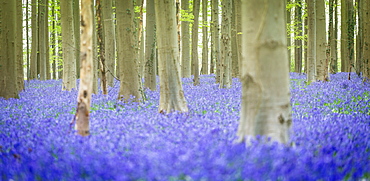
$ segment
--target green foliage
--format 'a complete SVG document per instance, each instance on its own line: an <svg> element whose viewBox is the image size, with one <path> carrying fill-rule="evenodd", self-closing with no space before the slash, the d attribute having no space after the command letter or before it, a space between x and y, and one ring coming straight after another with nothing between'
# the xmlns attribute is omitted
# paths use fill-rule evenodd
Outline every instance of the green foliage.
<svg viewBox="0 0 370 181"><path fill-rule="evenodd" d="M182 10L181 8L180 12L181 16L180 21L184 21L192 23L194 18L193 14L189 11L191 10Z"/></svg>

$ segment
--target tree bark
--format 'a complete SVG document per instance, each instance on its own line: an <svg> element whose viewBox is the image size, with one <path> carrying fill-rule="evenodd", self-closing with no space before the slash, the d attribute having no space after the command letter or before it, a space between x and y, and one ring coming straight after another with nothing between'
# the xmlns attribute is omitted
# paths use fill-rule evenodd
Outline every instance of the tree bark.
<svg viewBox="0 0 370 181"><path fill-rule="evenodd" d="M16 19L15 23L16 25L15 44L16 61L17 65L16 64L17 70L16 69L17 82L17 86L18 92L24 90L24 82L23 53L23 15L22 4L22 0L16 0Z"/></svg>
<svg viewBox="0 0 370 181"><path fill-rule="evenodd" d="M39 67L40 76L40 80L45 80L47 79L46 72L46 64L48 63L47 56L47 48L48 44L46 38L48 36L46 30L46 28L44 28L48 25L46 24L48 16L48 12L46 11L47 1L45 0L39 0L38 7L39 12L38 10L39 17L38 22L39 26L39 60L40 64L38 65Z"/></svg>
<svg viewBox="0 0 370 181"><path fill-rule="evenodd" d="M192 27L192 63L194 79L193 78L193 83L195 86L200 84L199 71L199 67L198 48L198 38L199 20L200 4L200 0L194 0L193 5L193 11L194 21Z"/></svg>
<svg viewBox="0 0 370 181"><path fill-rule="evenodd" d="M300 73L302 73L302 30L302 7L301 9L302 4L301 0L296 0L295 13L295 22L296 26L295 33L296 36L294 41L295 43L295 49L294 53L295 57L294 59L295 63L294 71Z"/></svg>
<svg viewBox="0 0 370 181"><path fill-rule="evenodd" d="M80 78L80 71L81 67L80 62L80 25L80 0L72 0L73 2L73 25L74 29L75 45L74 43L76 62L76 74L77 78Z"/></svg>
<svg viewBox="0 0 370 181"><path fill-rule="evenodd" d="M114 72L115 66L115 61L116 47L114 22L112 4L112 0L103 0L102 3L102 8L103 26L105 42L105 54L107 77L107 85L113 87L115 71Z"/></svg>
<svg viewBox="0 0 370 181"><path fill-rule="evenodd" d="M329 73L333 73L332 74L337 72L337 58L336 35L337 31L335 30L336 24L335 17L336 19L336 7L335 0L329 0L329 22L328 41L329 45L328 45L330 53L329 64Z"/></svg>
<svg viewBox="0 0 370 181"><path fill-rule="evenodd" d="M146 14L146 23L145 54L145 72L144 76L145 80L144 85L147 89L148 88L153 91L156 90L156 66L157 68L156 59L156 35L155 28L156 30L155 13L154 0L146 0L146 5L147 9Z"/></svg>
<svg viewBox="0 0 370 181"><path fill-rule="evenodd" d="M0 30L1 28L0 35L0 96L6 99L13 98L18 98L17 76L17 72L16 49L18 41L16 41L16 36L17 28L20 28L22 26L18 26L16 22L16 12L17 10L16 1L2 1L0 4Z"/></svg>
<svg viewBox="0 0 370 181"><path fill-rule="evenodd" d="M189 78L191 77L191 68L190 49L190 39L189 26L189 22L187 21L181 21L181 40L182 44L181 61L181 67L182 77ZM181 3L181 8L184 12L189 13L189 0L182 0Z"/></svg>
<svg viewBox="0 0 370 181"><path fill-rule="evenodd" d="M96 0L96 10L97 30L97 38L99 49L99 53L98 60L100 64L101 82L102 91L104 95L107 95L108 94L107 89L107 83L106 70L105 51L105 42L103 34L103 30L102 11L102 7L101 2L100 0Z"/></svg>
<svg viewBox="0 0 370 181"><path fill-rule="evenodd" d="M220 53L220 38L219 31L220 33L219 26L219 4L218 0L212 0L212 15L213 28L212 32L214 33L212 39L213 46L214 50L212 50L212 61L214 62L216 77L216 83L219 83L220 81L220 58L221 60Z"/></svg>
<svg viewBox="0 0 370 181"><path fill-rule="evenodd" d="M160 88L159 113L169 113L174 111L183 112L188 112L187 104L185 99L180 76L179 54L176 21L176 11L175 2L171 0L155 0L155 13L157 28L158 59L159 66Z"/></svg>
<svg viewBox="0 0 370 181"><path fill-rule="evenodd" d="M325 0L316 0L316 5L315 3L316 9L316 75L315 77L316 81L327 81L329 80L328 69L328 60L326 54L327 47L326 38L326 31L325 10Z"/></svg>
<svg viewBox="0 0 370 181"><path fill-rule="evenodd" d="M238 67L237 65L238 71L238 76L240 79L241 69L241 57L242 59L241 52L242 51L241 44L241 38L242 32L241 34L242 29L241 14L241 0L235 0L232 2L236 2L232 5L235 7L235 11L233 11L235 17L236 31L237 51L237 56L236 54L238 61Z"/></svg>
<svg viewBox="0 0 370 181"><path fill-rule="evenodd" d="M208 27L208 19L207 21L208 15L208 11L207 7L208 3L208 0L202 0L202 22L203 20L202 27L202 46L203 44L202 51L202 66L201 70L202 74L208 74Z"/></svg>
<svg viewBox="0 0 370 181"><path fill-rule="evenodd" d="M222 1L222 23L221 38L222 46L221 51L220 78L220 82L219 87L222 88L230 88L231 86L232 81L231 76L232 60L231 39L231 15L232 1Z"/></svg>
<svg viewBox="0 0 370 181"><path fill-rule="evenodd" d="M72 1L66 0L62 0L60 1L61 11L61 18L62 38L63 60L63 83L62 88L63 90L67 90L69 91L76 87L76 63L75 44L74 28L73 19L73 12L72 5L73 5Z"/></svg>
<svg viewBox="0 0 370 181"><path fill-rule="evenodd" d="M242 20L243 24L242 47L242 73L241 77L242 87L242 95L240 120L238 130L239 141L244 141L248 144L250 140L259 135L264 136L263 141L269 142L267 138L282 143L289 143L289 130L292 124L290 100L288 57L286 48L287 34L286 36L285 11L284 0L268 0L264 1L256 0L244 0L242 3Z"/></svg>
<svg viewBox="0 0 370 181"><path fill-rule="evenodd" d="M119 99L126 101L141 101L141 96L139 88L139 79L137 61L137 50L135 46L137 45L134 41L136 35L134 21L134 5L132 0L123 0L121 1L116 1L117 29L118 27L117 36L117 43L118 59L120 68L120 82Z"/></svg>
<svg viewBox="0 0 370 181"><path fill-rule="evenodd" d="M80 38L81 38L81 58L80 83L77 101L76 122L76 128L79 135L84 136L89 136L89 125L90 109L92 90L93 71L94 69L93 65L92 48L92 39L93 23L92 19L95 17L92 14L91 4L91 0L82 0L81 5L81 30L82 34Z"/></svg>
<svg viewBox="0 0 370 181"><path fill-rule="evenodd" d="M361 3L363 18L363 63L363 70L362 68L363 76L363 81L366 82L370 82L370 2L367 0L362 0Z"/></svg>
<svg viewBox="0 0 370 181"><path fill-rule="evenodd" d="M307 83L310 84L311 82L315 82L316 66L316 15L315 2L316 0L310 1L312 0L308 0L307 2L308 18L308 34L307 53Z"/></svg>

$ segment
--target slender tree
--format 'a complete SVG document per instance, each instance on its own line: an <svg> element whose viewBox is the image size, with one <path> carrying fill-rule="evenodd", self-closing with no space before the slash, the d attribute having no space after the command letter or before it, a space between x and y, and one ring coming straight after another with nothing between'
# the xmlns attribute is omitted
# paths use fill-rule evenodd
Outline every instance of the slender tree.
<svg viewBox="0 0 370 181"><path fill-rule="evenodd" d="M234 4L236 0L232 0L231 15L231 29L230 33L231 39L230 38L231 48L231 65L232 67L230 71L231 71L231 76L234 77L239 77L239 60L237 35L237 28L236 21L237 19L235 14L236 10L236 8L234 5Z"/></svg>
<svg viewBox="0 0 370 181"><path fill-rule="evenodd" d="M69 91L76 87L76 65L75 42L74 30L73 17L72 1L66 0L61 0L60 3L61 18L62 38L63 60L63 82L62 88L63 90L67 90Z"/></svg>
<svg viewBox="0 0 370 181"><path fill-rule="evenodd" d="M186 77L187 78L191 77L191 69L190 62L191 64L190 53L190 40L189 25L189 21L181 21L181 42L182 46L181 59L181 67L182 77ZM189 10L189 0L181 0L181 8L183 11L183 12L187 14Z"/></svg>
<svg viewBox="0 0 370 181"><path fill-rule="evenodd" d="M243 52L241 81L242 83L242 95L240 120L238 130L239 141L246 141L248 144L250 139L258 135L265 136L274 141L282 143L288 143L289 139L289 130L292 123L291 116L290 101L289 78L288 57L286 48L287 34L286 36L285 11L285 0L268 0L264 1L256 0L242 0L242 15L243 29L242 42Z"/></svg>
<svg viewBox="0 0 370 181"><path fill-rule="evenodd" d="M232 1L222 1L222 22L221 39L220 39L222 43L221 50L220 78L220 82L219 87L222 88L230 88L231 86L232 81L231 76L232 55L231 44L231 19Z"/></svg>
<svg viewBox="0 0 370 181"><path fill-rule="evenodd" d="M307 2L308 22L308 33L307 52L307 83L310 83L315 81L316 66L316 16L315 1L317 0L308 0Z"/></svg>
<svg viewBox="0 0 370 181"><path fill-rule="evenodd" d="M325 0L316 0L316 5L315 3L316 11L316 71L315 80L318 81L328 81L329 77L328 72L328 60L326 54L327 47L326 38L326 31L325 10Z"/></svg>
<svg viewBox="0 0 370 181"><path fill-rule="evenodd" d="M236 54L238 61L238 65L237 63L238 71L238 77L240 77L241 67L241 57L242 59L241 53L242 49L241 48L241 38L242 32L241 34L242 29L241 22L241 0L233 0L233 5L235 9L233 12L235 19L236 34L237 48L237 56Z"/></svg>
<svg viewBox="0 0 370 181"><path fill-rule="evenodd" d="M132 0L124 0L120 1L116 1L117 28L117 49L119 65L120 73L120 82L119 99L126 101L140 101L141 99L138 70L137 61L137 52L136 45L134 41L136 32L134 22L134 5Z"/></svg>
<svg viewBox="0 0 370 181"><path fill-rule="evenodd" d="M198 85L200 84L199 77L199 68L198 49L198 36L199 20L200 4L200 0L194 0L193 3L193 12L194 20L192 26L192 46L191 44L192 52L192 61L191 59L193 72L194 77L193 82L194 85Z"/></svg>
<svg viewBox="0 0 370 181"><path fill-rule="evenodd" d="M341 71L344 72L350 72L351 67L353 63L354 45L354 23L353 10L354 12L353 5L353 0L341 0Z"/></svg>
<svg viewBox="0 0 370 181"><path fill-rule="evenodd" d="M145 82L144 86L148 88L153 91L156 90L156 66L157 68L156 59L156 34L155 30L156 26L155 19L155 13L154 0L146 0L146 8L147 6L146 15L146 23L145 54L145 75L144 73Z"/></svg>
<svg viewBox="0 0 370 181"><path fill-rule="evenodd" d="M16 12L22 10L17 8L16 1L1 1L0 4L0 49L0 96L6 99L13 98L17 98L19 91L17 85L17 73L16 48L18 41L14 41L16 37L17 28L21 28L21 26L17 24L16 17Z"/></svg>
<svg viewBox="0 0 370 181"><path fill-rule="evenodd" d="M38 25L37 20L38 22L37 4L37 0L32 0L31 3L31 24L32 38L31 47L30 66L30 79L37 79L37 61L38 53L37 55L38 49Z"/></svg>
<svg viewBox="0 0 370 181"><path fill-rule="evenodd" d="M216 82L219 83L220 79L220 58L221 60L220 53L220 36L219 31L220 33L219 26L219 4L218 0L212 0L212 24L213 22L212 31L213 35L212 40L213 47L212 54L212 61L214 65L210 67L214 67L216 75Z"/></svg>
<svg viewBox="0 0 370 181"><path fill-rule="evenodd" d="M16 69L17 83L17 89L18 91L22 91L24 88L24 80L23 53L23 19L22 4L22 0L16 0L16 19L15 24L16 26L15 43L16 64L17 70Z"/></svg>
<svg viewBox="0 0 370 181"><path fill-rule="evenodd" d="M47 50L48 42L47 38L48 36L46 31L46 27L48 26L46 22L47 22L48 14L46 10L47 5L47 1L45 0L39 0L38 7L38 11L39 17L38 21L39 33L39 62L38 67L40 74L40 78L41 80L45 80L47 79L46 70L46 64L48 63L47 56Z"/></svg>
<svg viewBox="0 0 370 181"><path fill-rule="evenodd" d="M302 1L300 0L296 0L295 13L295 32L294 30L296 37L295 35L294 45L295 43L294 49L295 47L294 53L295 59L294 57L295 64L294 71L300 73L302 73L302 32Z"/></svg>
<svg viewBox="0 0 370 181"><path fill-rule="evenodd" d="M336 23L335 19L336 17L336 5L335 0L329 0L329 23L328 40L328 44L330 56L329 61L329 72L332 73L336 73L337 71L337 61L336 34L336 29L335 31Z"/></svg>
<svg viewBox="0 0 370 181"><path fill-rule="evenodd" d="M160 88L159 113L169 113L175 111L184 112L188 112L187 104L185 99L180 76L179 54L178 50L176 19L176 11L175 2L171 0L155 0L155 13L157 28L158 59L159 66Z"/></svg>
<svg viewBox="0 0 370 181"><path fill-rule="evenodd" d="M356 73L359 77L361 76L362 64L362 55L363 51L362 50L363 46L362 43L363 39L362 30L363 29L362 25L363 23L361 7L362 4L361 4L360 0L356 0L357 10L357 16L358 24L357 22L358 29L356 37L356 56L355 65L354 65Z"/></svg>
<svg viewBox="0 0 370 181"><path fill-rule="evenodd" d="M107 82L108 86L109 86L113 87L115 71L115 62L116 46L114 22L112 3L113 0L103 0L102 3L102 9L103 27L105 43L104 49L105 47L105 55L106 69L105 67L106 72Z"/></svg>
<svg viewBox="0 0 370 181"><path fill-rule="evenodd" d="M72 0L73 2L73 24L75 41L74 44L76 61L76 74L77 78L80 78L80 62L78 57L80 57L80 0Z"/></svg>
<svg viewBox="0 0 370 181"><path fill-rule="evenodd" d="M363 66L362 70L363 74L363 81L368 82L370 82L370 50L369 52L370 46L370 4L369 0L361 0L361 8L363 16L363 52L362 56L363 62Z"/></svg>
<svg viewBox="0 0 370 181"><path fill-rule="evenodd" d="M208 19L207 21L208 15L208 0L202 0L202 46L203 44L202 51L202 66L201 70L202 74L208 74L208 27Z"/></svg>
<svg viewBox="0 0 370 181"><path fill-rule="evenodd" d="M101 81L101 85L103 94L108 94L107 89L106 67L105 54L105 43L103 35L103 31L102 12L102 7L101 2L100 0L96 0L96 11L97 29L97 37L99 49L99 61L100 65Z"/></svg>
<svg viewBox="0 0 370 181"><path fill-rule="evenodd" d="M81 7L81 33L82 31L81 40L81 66L80 75L81 79L79 88L77 101L76 120L76 128L79 135L84 136L89 135L89 116L91 99L92 91L92 85L93 75L92 71L94 70L93 64L92 49L92 39L93 23L92 19L93 19L91 7L91 0L82 0Z"/></svg>

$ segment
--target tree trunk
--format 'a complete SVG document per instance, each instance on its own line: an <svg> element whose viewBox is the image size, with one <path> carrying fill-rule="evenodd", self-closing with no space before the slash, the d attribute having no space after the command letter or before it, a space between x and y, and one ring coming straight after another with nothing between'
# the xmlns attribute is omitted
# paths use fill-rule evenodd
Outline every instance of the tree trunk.
<svg viewBox="0 0 370 181"><path fill-rule="evenodd" d="M99 70L99 62L97 50L97 41L96 18L93 18L92 22L93 24L92 37L93 61L93 68L94 66L93 74L93 78L92 93L94 94L98 94L99 84L98 80L99 74L98 76ZM96 17L96 9L93 3L92 4L91 6L93 17Z"/></svg>
<svg viewBox="0 0 370 181"><path fill-rule="evenodd" d="M97 38L99 49L99 53L98 60L99 58L100 67L102 91L104 95L107 95L108 94L107 89L107 83L106 70L105 51L105 40L103 34L103 30L102 11L102 7L101 2L100 0L96 0L96 10L97 30Z"/></svg>
<svg viewBox="0 0 370 181"><path fill-rule="evenodd" d="M145 80L145 85L143 85L153 91L156 90L156 66L157 68L156 59L156 34L155 30L156 26L155 17L155 13L154 0L146 0L146 8L147 6L146 15L146 23L145 54L145 72L144 76Z"/></svg>
<svg viewBox="0 0 370 181"><path fill-rule="evenodd" d="M72 0L73 2L73 21L75 40L75 45L74 43L76 62L76 74L77 78L80 78L80 71L81 67L80 62L80 25L80 0Z"/></svg>
<svg viewBox="0 0 370 181"><path fill-rule="evenodd" d="M237 49L238 69L238 76L240 79L241 69L241 57L242 59L241 50L242 52L241 45L241 38L242 32L241 34L242 29L241 12L241 0L235 0L232 2L236 2L232 5L235 7L235 11L233 11L235 17L236 29L236 33Z"/></svg>
<svg viewBox="0 0 370 181"><path fill-rule="evenodd" d="M294 57L295 64L294 71L300 73L302 73L302 30L303 32L302 27L302 4L301 0L296 0L295 18L295 22L296 26L295 33L296 37L295 38L295 48L294 52L295 58Z"/></svg>
<svg viewBox="0 0 370 181"><path fill-rule="evenodd" d="M336 62L337 64L336 58L337 60L336 53L336 40L335 35L336 33L335 28L336 24L335 19L336 15L336 11L334 11L334 8L336 8L335 0L329 0L329 22L328 41L329 45L328 45L330 53L329 64L329 72L332 74L337 72L337 67Z"/></svg>
<svg viewBox="0 0 370 181"><path fill-rule="evenodd" d="M22 5L22 1L20 0L16 0L16 18L15 25L16 23L15 45L16 63L17 71L16 69L17 81L17 86L18 92L24 90L24 79L23 60L23 18Z"/></svg>
<svg viewBox="0 0 370 181"><path fill-rule="evenodd" d="M195 86L200 84L199 77L199 68L198 49L198 36L199 20L200 2L200 0L194 0L193 5L193 11L194 21L192 27L192 63L194 79L193 78L193 83Z"/></svg>
<svg viewBox="0 0 370 181"><path fill-rule="evenodd" d="M231 74L232 76L230 77L239 77L239 65L238 48L237 33L236 16L235 14L236 8L234 4L236 0L232 0L231 15L231 40L230 38L231 44L231 53L232 59L231 57L232 62L231 63L232 67Z"/></svg>
<svg viewBox="0 0 370 181"><path fill-rule="evenodd" d="M362 40L363 42L362 28L363 18L362 20L361 2L360 0L356 0L357 7L357 11L358 25L357 23L358 28L356 40L356 54L355 69L356 73L359 77L361 76L362 58L362 52L363 54L362 47L363 49Z"/></svg>
<svg viewBox="0 0 370 181"><path fill-rule="evenodd" d="M353 0L342 0L341 3L341 71L344 72L350 72L353 63L354 45L354 29L353 4Z"/></svg>
<svg viewBox="0 0 370 181"><path fill-rule="evenodd" d="M307 2L308 20L308 33L307 52L307 83L310 84L310 83L315 81L316 65L316 16L315 1L308 0Z"/></svg>
<svg viewBox="0 0 370 181"><path fill-rule="evenodd" d="M51 13L52 11L52 20L51 24L52 28L51 35L50 44L52 51L52 67L51 65L52 73L52 77L53 79L57 79L57 66L56 68L57 62L57 37L56 22L57 20L55 8L56 7L55 0L52 0Z"/></svg>
<svg viewBox="0 0 370 181"><path fill-rule="evenodd" d="M47 56L47 49L48 43L46 37L48 37L46 30L47 25L48 13L46 10L47 2L46 0L39 0L38 7L39 21L38 19L39 27L39 59L40 57L39 62L40 62L39 67L40 75L40 80L45 80L47 79L46 72L46 64L48 63Z"/></svg>
<svg viewBox="0 0 370 181"><path fill-rule="evenodd" d="M289 67L290 69L291 59L291 53L292 55L291 46L292 46L291 43L291 37L292 39L291 34L291 8L286 8L286 22L287 20L286 24L288 25L286 25L288 30L287 37L287 44L288 60L289 60L288 65L289 63ZM286 0L286 5L289 5L291 2L291 0Z"/></svg>
<svg viewBox="0 0 370 181"><path fill-rule="evenodd" d="M221 40L222 44L221 53L220 82L219 87L222 88L230 88L231 86L232 81L231 76L231 71L232 65L231 67L232 60L231 39L231 15L232 1L222 1L222 21Z"/></svg>
<svg viewBox="0 0 370 181"><path fill-rule="evenodd" d="M202 27L202 42L203 40L202 46L203 44L202 51L202 66L201 70L202 74L208 74L208 27L208 19L207 21L208 15L208 10L207 8L208 4L208 0L202 0L202 22L203 20Z"/></svg>
<svg viewBox="0 0 370 181"><path fill-rule="evenodd" d="M80 83L77 101L76 122L76 128L79 135L84 136L89 135L89 117L92 89L93 72L94 68L93 66L92 47L92 42L93 20L94 16L92 14L91 4L91 0L82 0L81 7L81 33L82 31L81 40L81 62L80 79Z"/></svg>
<svg viewBox="0 0 370 181"><path fill-rule="evenodd" d="M243 49L242 54L242 73L241 77L242 87L242 95L240 121L238 131L239 141L245 141L250 144L250 139L258 135L265 136L264 141L268 141L267 137L274 141L285 143L289 143L289 130L292 123L291 114L289 80L288 55L287 56L286 43L287 39L284 9L285 0L269 0L265 1L255 0L244 0L242 3L242 19L243 25L242 45Z"/></svg>
<svg viewBox="0 0 370 181"><path fill-rule="evenodd" d="M6 99L13 98L18 98L17 75L17 67L16 54L15 54L18 41L16 41L16 36L17 28L20 28L22 26L17 26L16 19L16 11L18 10L16 5L16 1L2 1L0 4L0 30L1 28L0 35L0 68L0 96Z"/></svg>
<svg viewBox="0 0 370 181"><path fill-rule="evenodd" d="M191 69L190 51L190 39L189 26L189 22L187 21L181 21L181 40L182 44L181 61L181 67L182 77L189 78L191 77ZM181 8L185 13L189 13L189 0L182 0L181 3Z"/></svg>
<svg viewBox="0 0 370 181"><path fill-rule="evenodd" d="M75 42L74 32L73 15L72 2L68 0L61 0L60 4L61 14L62 41L63 57L63 82L62 88L63 90L67 90L69 91L76 87L76 65Z"/></svg>
<svg viewBox="0 0 370 181"><path fill-rule="evenodd" d="M135 40L135 36L134 13L134 5L132 0L123 0L121 1L116 1L117 29L118 27L117 36L117 41L118 59L120 68L120 84L119 99L126 101L141 101L141 96L139 88L139 79L137 61L137 52Z"/></svg>
<svg viewBox="0 0 370 181"><path fill-rule="evenodd" d="M362 68L363 76L363 81L366 82L370 82L370 37L370 2L367 0L362 0L361 3L363 18L363 58L363 70Z"/></svg>
<svg viewBox="0 0 370 181"><path fill-rule="evenodd" d="M175 16L176 11L175 2L171 1L155 0L155 13L157 28L157 36L159 68L160 87L159 113L169 113L175 111L184 112L188 112L187 104L185 99L180 76L179 54L177 34L176 20Z"/></svg>
<svg viewBox="0 0 370 181"><path fill-rule="evenodd" d="M114 0L103 0L102 3L102 9L103 25L105 44L105 56L107 76L107 85L113 87L114 79L115 71L114 73L115 65L115 56L116 50L115 43L116 45L115 36L114 20L113 16L112 1Z"/></svg>
<svg viewBox="0 0 370 181"><path fill-rule="evenodd" d="M26 16L26 53L27 51L26 55L27 67L26 69L27 73L26 78L27 76L27 80L30 80L30 49L29 44L30 46L29 39L30 41L29 30L29 0L26 0L26 14L25 12Z"/></svg>
<svg viewBox="0 0 370 181"><path fill-rule="evenodd" d="M326 31L325 10L325 0L316 0L316 5L315 3L316 11L316 73L315 80L318 81L327 81L329 80L328 69L328 60L326 54L327 47L326 40Z"/></svg>
<svg viewBox="0 0 370 181"><path fill-rule="evenodd" d="M215 70L216 76L216 83L219 83L220 81L220 47L219 22L219 4L218 0L212 0L212 17L213 27L212 27L214 35L212 38L212 42L214 46L213 45L214 50L212 50L212 60L214 63L216 71Z"/></svg>

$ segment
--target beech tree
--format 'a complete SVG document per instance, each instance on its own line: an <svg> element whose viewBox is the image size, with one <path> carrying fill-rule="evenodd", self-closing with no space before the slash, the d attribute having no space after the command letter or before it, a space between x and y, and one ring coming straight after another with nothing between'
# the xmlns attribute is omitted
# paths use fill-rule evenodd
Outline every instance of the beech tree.
<svg viewBox="0 0 370 181"><path fill-rule="evenodd" d="M79 135L84 136L89 135L89 118L92 89L93 71L94 69L93 64L92 41L93 23L93 19L91 7L91 0L82 0L81 5L81 33L82 31L81 40L81 59L80 82L77 101L76 120L76 128Z"/></svg>
<svg viewBox="0 0 370 181"><path fill-rule="evenodd" d="M221 50L220 71L220 82L219 87L222 88L230 88L231 86L232 81L231 72L232 59L231 40L231 19L232 1L222 1L222 21L221 38L222 46Z"/></svg>
<svg viewBox="0 0 370 181"><path fill-rule="evenodd" d="M198 36L199 20L200 4L200 0L194 0L193 3L193 11L194 21L192 25L192 61L192 65L193 73L194 77L193 82L194 85L198 85L200 84L199 77L199 68L198 49Z"/></svg>
<svg viewBox="0 0 370 181"><path fill-rule="evenodd" d="M75 46L74 26L73 23L73 10L72 8L73 2L69 0L61 0L60 4L61 18L62 38L63 60L63 77L62 88L63 90L67 90L69 91L76 87L76 63L77 59L75 51L76 51Z"/></svg>
<svg viewBox="0 0 370 181"><path fill-rule="evenodd" d="M134 5L132 0L122 0L116 2L117 28L117 50L119 66L120 76L120 82L119 99L126 101L133 99L133 101L140 101L141 99L138 70L137 61L137 52L136 45L134 41L135 37L134 12Z"/></svg>
<svg viewBox="0 0 370 181"><path fill-rule="evenodd" d="M326 28L325 13L325 0L316 0L316 5L315 3L316 11L316 71L315 80L318 81L328 81L329 77L328 72L328 60L326 54L327 47L326 38Z"/></svg>
<svg viewBox="0 0 370 181"><path fill-rule="evenodd" d="M155 13L157 28L158 59L159 66L160 88L159 113L169 113L175 111L184 112L188 112L187 104L185 99L180 76L179 53L177 33L176 16L176 11L175 2L171 0L155 0Z"/></svg>
<svg viewBox="0 0 370 181"><path fill-rule="evenodd" d="M148 88L153 91L156 90L156 69L157 65L156 60L156 34L155 30L156 26L155 19L155 13L154 0L146 0L146 8L147 6L146 15L146 22L145 53L145 67L144 80L145 78L144 86Z"/></svg>
<svg viewBox="0 0 370 181"><path fill-rule="evenodd" d="M307 65L305 65L307 68L307 83L310 83L315 81L316 63L316 18L315 1L309 1L311 0L307 1L308 17L308 29L307 58Z"/></svg>
<svg viewBox="0 0 370 181"><path fill-rule="evenodd" d="M187 78L191 77L191 69L190 62L191 64L190 53L190 44L189 21L181 21L181 41L182 45L181 60L181 67L182 77L186 77ZM183 12L187 14L189 10L189 0L181 0L181 8L183 11Z"/></svg>
<svg viewBox="0 0 370 181"><path fill-rule="evenodd" d="M17 7L21 7L16 5L16 1L1 1L0 4L0 65L0 96L6 99L13 98L17 98L19 90L17 84L17 71L16 50L17 44L20 41L16 41L17 37L17 29L22 29L21 22L16 21L16 12L22 10Z"/></svg>
<svg viewBox="0 0 370 181"><path fill-rule="evenodd" d="M30 66L30 79L37 79L37 69L38 43L38 25L37 21L38 17L37 10L37 0L32 0L31 3L31 24L32 38L31 47Z"/></svg>
<svg viewBox="0 0 370 181"><path fill-rule="evenodd" d="M207 29L208 22L207 17L208 19L208 0L202 0L202 46L203 44L202 51L202 66L201 70L202 74L208 74L208 27Z"/></svg>
<svg viewBox="0 0 370 181"><path fill-rule="evenodd" d="M240 120L238 131L239 141L245 141L248 143L250 139L258 135L266 136L273 141L284 143L289 142L289 129L292 123L291 114L289 82L289 78L288 57L286 48L287 42L287 38L285 20L285 0L268 0L264 1L256 0L242 0L242 49L242 70L241 74L242 90L242 94Z"/></svg>
<svg viewBox="0 0 370 181"><path fill-rule="evenodd" d="M369 52L370 46L370 4L369 0L362 0L361 3L363 18L362 17L363 21L363 52L362 56L363 60L363 70L362 68L363 76L363 80L367 82L370 82L370 50Z"/></svg>
<svg viewBox="0 0 370 181"><path fill-rule="evenodd" d="M104 42L105 46L104 47L106 67L105 68L107 80L107 85L113 87L114 77L113 75L115 75L114 69L115 65L116 44L114 22L113 13L112 2L114 0L103 0L101 4L102 8L103 27L104 35Z"/></svg>

